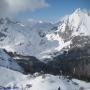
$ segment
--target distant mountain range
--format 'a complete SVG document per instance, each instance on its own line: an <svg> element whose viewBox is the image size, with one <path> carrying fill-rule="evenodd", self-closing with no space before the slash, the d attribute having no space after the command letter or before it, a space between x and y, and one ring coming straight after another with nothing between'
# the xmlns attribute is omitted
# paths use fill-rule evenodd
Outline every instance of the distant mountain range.
<svg viewBox="0 0 90 90"><path fill-rule="evenodd" d="M60 72L61 70L64 75L70 75L76 77L81 77L84 79L88 78L89 81L90 77L90 32L90 12L79 9L78 9L70 15L67 15L60 20L60 21L54 24L47 22L31 20L31 19L26 20L22 21L18 21L14 19L6 18L0 18L0 67L4 67L17 71L22 72L26 74L29 73L33 73L37 72L44 71L44 73L56 74L60 74Z"/></svg>

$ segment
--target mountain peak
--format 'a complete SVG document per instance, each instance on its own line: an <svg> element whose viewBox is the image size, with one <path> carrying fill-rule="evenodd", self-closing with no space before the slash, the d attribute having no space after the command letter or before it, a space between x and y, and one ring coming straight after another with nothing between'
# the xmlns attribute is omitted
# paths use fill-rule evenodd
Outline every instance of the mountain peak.
<svg viewBox="0 0 90 90"><path fill-rule="evenodd" d="M90 35L89 25L90 21L90 16L88 15L88 11L83 9L83 10L79 8L80 9L76 9L71 15L69 15L63 19L64 23L63 22L64 26L66 23L66 27L68 25L69 26L71 30L75 31L75 34L78 34L83 33L85 35L89 34Z"/></svg>
<svg viewBox="0 0 90 90"><path fill-rule="evenodd" d="M80 36L79 37L85 36L89 36L90 34L90 24L89 26L90 22L90 16L88 15L88 11L82 10L80 8L76 10L70 15L65 16L62 20L62 23L61 21L58 27L58 30L59 34L64 40L66 43L68 40L72 40L73 36L74 37Z"/></svg>
<svg viewBox="0 0 90 90"><path fill-rule="evenodd" d="M74 13L81 13L83 10L81 8L77 8L79 9L76 9Z"/></svg>
<svg viewBox="0 0 90 90"><path fill-rule="evenodd" d="M90 12L88 11L90 10L84 9L79 8L77 9L73 12L73 14L84 15L85 15L85 14L89 16Z"/></svg>

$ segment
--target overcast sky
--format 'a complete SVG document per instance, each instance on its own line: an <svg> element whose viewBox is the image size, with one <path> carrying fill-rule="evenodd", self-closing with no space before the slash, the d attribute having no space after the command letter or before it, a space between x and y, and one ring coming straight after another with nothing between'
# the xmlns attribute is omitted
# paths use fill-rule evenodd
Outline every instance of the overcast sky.
<svg viewBox="0 0 90 90"><path fill-rule="evenodd" d="M26 19L30 18L40 20L49 21L53 22L57 21L62 17L67 14L68 14L72 13L75 9L79 8L84 9L90 9L90 0L0 0L0 17L5 17L7 16L21 18L26 18Z"/></svg>

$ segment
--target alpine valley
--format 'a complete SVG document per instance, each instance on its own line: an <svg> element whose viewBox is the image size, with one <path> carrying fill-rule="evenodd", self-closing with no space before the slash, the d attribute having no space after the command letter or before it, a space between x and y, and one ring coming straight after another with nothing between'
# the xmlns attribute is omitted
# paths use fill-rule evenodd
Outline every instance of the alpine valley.
<svg viewBox="0 0 90 90"><path fill-rule="evenodd" d="M49 22L33 20L34 19L22 20L20 21L15 19L9 18L0 18L0 88L5 87L12 87L10 88L16 87L17 89L15 90L81 90L78 88L84 88L84 90L90 90L90 82L89 84L90 78L90 12L85 10L77 9L71 14L64 17L58 22L53 24Z"/></svg>

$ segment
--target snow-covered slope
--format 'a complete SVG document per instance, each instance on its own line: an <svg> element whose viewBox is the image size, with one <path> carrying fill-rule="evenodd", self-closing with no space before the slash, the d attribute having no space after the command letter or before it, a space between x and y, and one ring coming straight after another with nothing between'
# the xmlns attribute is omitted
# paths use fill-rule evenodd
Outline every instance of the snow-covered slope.
<svg viewBox="0 0 90 90"><path fill-rule="evenodd" d="M8 68L0 66L0 86L6 86L6 85L19 79L19 80L23 80L24 76L23 74L17 71L12 70Z"/></svg>
<svg viewBox="0 0 90 90"><path fill-rule="evenodd" d="M70 48L73 39L77 36L83 36L90 35L90 15L86 12L79 9L78 9L73 13L63 18L60 22L58 26L54 25L53 24L40 21L36 22L38 21L29 20L26 22L19 22L13 21L9 19L0 19L0 46L1 48L5 48L6 50L18 53L24 55L34 56L40 59L45 58L49 58L58 52L59 52L64 48Z"/></svg>
<svg viewBox="0 0 90 90"><path fill-rule="evenodd" d="M12 71L12 70L1 67L0 68L0 73L2 73L0 76L0 86L4 87L8 88L6 87L11 87L12 89L14 88L15 90L24 90L22 89L27 90L58 90L59 86L61 90L79 90L80 87L84 87L85 89L86 90L90 90L90 83L88 83L74 79L72 81L66 78L65 78L62 76L58 77L60 76L55 76L47 74L45 75L37 75L39 74L31 75L24 75L16 71ZM18 88L16 89L15 88L16 86Z"/></svg>
<svg viewBox="0 0 90 90"><path fill-rule="evenodd" d="M67 26L69 27L69 29L73 31L73 34L71 35L78 35L82 34L86 35L90 35L90 14L89 16L88 12L86 12L80 9L77 9L75 12L70 15L65 16L62 20L63 23L61 23L58 29L60 29L62 33L63 32L64 32Z"/></svg>
<svg viewBox="0 0 90 90"><path fill-rule="evenodd" d="M89 11L80 10L82 9L77 9L75 12L70 15L65 16L61 21L61 22L58 27L57 34L59 34L59 35L64 41L65 44L66 42L70 41L70 44L68 48L70 48L76 45L77 46L82 46L89 42L90 40L90 16L88 12Z"/></svg>
<svg viewBox="0 0 90 90"><path fill-rule="evenodd" d="M2 49L0 49L0 66L4 67L18 71L23 72L23 69L14 61L16 60L14 60ZM1 73L1 72L0 71L0 73Z"/></svg>
<svg viewBox="0 0 90 90"><path fill-rule="evenodd" d="M48 31L49 30L49 28L51 29L51 27L48 28L48 30L46 29L46 30L44 30L45 28L44 29L39 29L42 28L43 25L42 25L42 23L41 24L39 23L41 26L38 28L37 29L34 29L32 30L33 29L27 26L27 25L24 25L22 26L20 23L16 23L6 19L1 20L3 22L0 24L0 33L1 33L1 37L0 37L0 46L1 48L4 48L9 51L16 52L23 55L30 55L30 56L34 56L38 58L42 58L43 56L45 56L46 53L48 54L48 52L52 52L52 51L55 51L55 48L56 48L61 45L59 45L59 41L61 42L63 42L63 41L61 41L61 38L58 37L58 36L55 35L53 32L50 32ZM58 41L59 38L60 40ZM46 26L50 24L48 24ZM54 37L56 37L54 38ZM45 26L45 25L44 25ZM35 26L34 26L35 27ZM47 31L48 31L48 32ZM52 38L51 37L52 37Z"/></svg>

